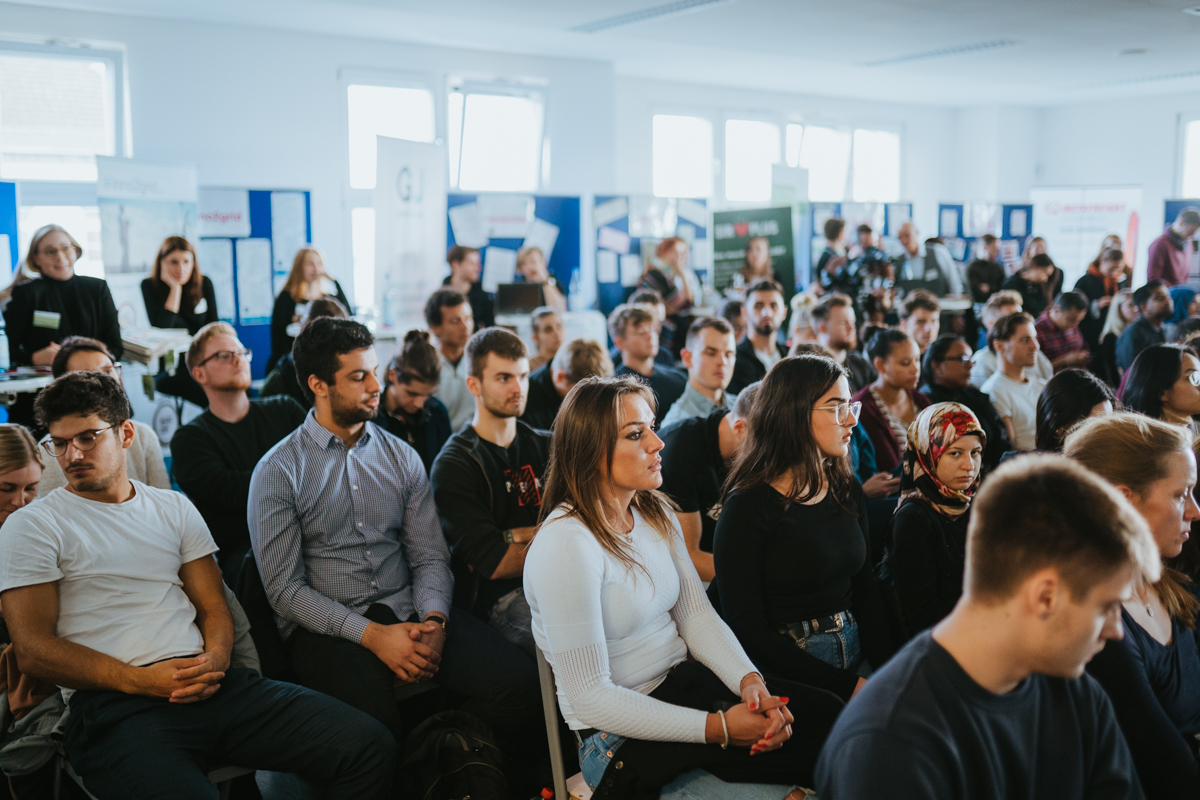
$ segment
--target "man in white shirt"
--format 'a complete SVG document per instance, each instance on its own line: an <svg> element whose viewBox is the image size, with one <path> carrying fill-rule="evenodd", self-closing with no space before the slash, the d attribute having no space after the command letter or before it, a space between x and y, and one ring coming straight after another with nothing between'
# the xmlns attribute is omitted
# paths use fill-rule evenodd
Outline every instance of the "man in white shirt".
<svg viewBox="0 0 1200 800"><path fill-rule="evenodd" d="M299 774L329 787L327 797L387 798L395 759L395 741L385 728L365 714L327 696L260 677L254 670L230 667L234 628L214 554L217 548L199 513L183 495L128 480L124 450L131 446L134 434L128 398L113 377L82 371L60 377L37 397L35 412L50 434L47 446L67 475L68 485L11 515L0 530L0 588L5 616L23 674L61 686L71 709L64 736L67 758L90 792L100 798L216 798L217 790L206 778L206 769L225 763Z"/></svg>
<svg viewBox="0 0 1200 800"><path fill-rule="evenodd" d="M982 321L986 331L990 332L998 319L1023 310L1019 293L1012 290L1003 290L993 294L986 304L982 313ZM986 380L998 370L998 360L996 355L987 344L985 338L983 346L974 354L970 378L971 385L981 389ZM1040 348L1035 357L1035 365L1025 373L1030 377L1048 381L1054 375L1053 366Z"/></svg>
<svg viewBox="0 0 1200 800"><path fill-rule="evenodd" d="M999 369L983 384L982 391L989 396L995 409L1006 425L1010 440L1018 450L1030 451L1036 449L1036 406L1044 381L1027 376L1026 371L1034 366L1039 348L1033 317L1025 312L1017 312L997 321L989 334L989 345L999 359Z"/></svg>
<svg viewBox="0 0 1200 800"><path fill-rule="evenodd" d="M661 423L662 428L696 417L706 417L715 410L729 407L730 399L725 391L733 376L736 344L731 326L723 319L715 317L703 317L693 322L689 328L681 357L688 371L687 385L681 397L673 404Z"/></svg>
<svg viewBox="0 0 1200 800"><path fill-rule="evenodd" d="M452 432L458 432L474 415L474 398L466 388L466 379L469 373L469 365L463 358L466 343L474 332L474 318L472 308L465 295L451 289L440 289L431 295L425 306L424 313L428 328L438 340L438 348L441 359L441 376L435 396L446 405L450 418Z"/></svg>

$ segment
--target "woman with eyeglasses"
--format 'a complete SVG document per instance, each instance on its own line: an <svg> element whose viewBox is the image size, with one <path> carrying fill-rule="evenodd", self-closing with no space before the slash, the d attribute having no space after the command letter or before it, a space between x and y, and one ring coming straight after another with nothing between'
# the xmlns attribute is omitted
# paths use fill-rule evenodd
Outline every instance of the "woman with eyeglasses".
<svg viewBox="0 0 1200 800"><path fill-rule="evenodd" d="M958 403L969 409L974 415L987 439L983 454L983 467L985 474L998 465L1005 452L1013 449L1002 420L996 412L988 396L971 384L971 371L974 363L971 348L961 336L949 334L936 339L926 351L922 365L920 392L934 403Z"/></svg>
<svg viewBox="0 0 1200 800"><path fill-rule="evenodd" d="M133 419L134 433L133 443L126 451L127 470L130 478L157 488L168 489L172 488L157 434L152 427ZM57 378L69 372L86 371L101 371L122 382L121 365L114 360L107 347L98 340L85 337L69 337L63 341L52 365L52 376ZM67 484L66 476L55 458L47 459L41 481L42 495ZM49 440L48 434L41 443L44 447Z"/></svg>
<svg viewBox="0 0 1200 800"><path fill-rule="evenodd" d="M1149 347L1141 352L1130 367L1121 399L1127 409L1188 428L1194 436L1200 432L1195 417L1200 414L1200 360L1191 348L1177 344L1160 344Z"/></svg>
<svg viewBox="0 0 1200 800"><path fill-rule="evenodd" d="M983 454L988 438L971 409L955 402L941 402L924 409L909 428L903 468L900 505L890 523L885 553L880 569L880 579L893 592L900 630L906 639L944 619L962 596L966 541L971 499L979 486Z"/></svg>
<svg viewBox="0 0 1200 800"><path fill-rule="evenodd" d="M886 618L872 572L865 494L851 471L848 450L862 404L852 399L844 370L829 357L808 354L783 359L765 376L748 418L748 432L729 472L723 508L714 534L714 566L723 615L752 660L763 673L825 689L848 701L890 652Z"/></svg>

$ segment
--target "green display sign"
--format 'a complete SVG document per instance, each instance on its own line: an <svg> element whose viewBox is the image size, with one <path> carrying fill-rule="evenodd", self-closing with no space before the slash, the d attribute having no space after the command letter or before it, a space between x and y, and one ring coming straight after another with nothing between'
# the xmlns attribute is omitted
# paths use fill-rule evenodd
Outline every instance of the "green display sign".
<svg viewBox="0 0 1200 800"><path fill-rule="evenodd" d="M713 216L714 276L715 289L722 292L734 284L734 276L742 270L747 243L753 238L764 237L769 241L772 265L778 279L783 285L786 297L790 298L795 291L795 262L792 206L783 207L715 212Z"/></svg>

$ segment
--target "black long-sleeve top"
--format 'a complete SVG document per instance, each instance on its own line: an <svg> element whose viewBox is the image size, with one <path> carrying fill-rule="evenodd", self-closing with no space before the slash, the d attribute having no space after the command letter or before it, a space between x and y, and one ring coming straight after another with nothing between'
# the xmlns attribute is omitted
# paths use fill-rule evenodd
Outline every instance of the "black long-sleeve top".
<svg viewBox="0 0 1200 800"><path fill-rule="evenodd" d="M207 276L202 276L202 298L191 308L186 307L186 298L181 300L179 312L172 312L164 307L170 289L163 283L156 284L153 278L145 278L141 284L142 293L150 325L156 328L186 328L190 335L194 335L203 325L218 321L219 317L213 284Z"/></svg>
<svg viewBox="0 0 1200 800"><path fill-rule="evenodd" d="M1200 658L1196 632L1189 630L1177 619L1173 621L1172 645L1161 645L1122 608L1123 639L1106 641L1105 648L1090 661L1086 669L1104 688L1112 701L1118 721L1131 750L1136 768L1148 800L1171 800L1200 797L1200 769L1192 749L1195 745L1194 735L1200 732Z"/></svg>
<svg viewBox="0 0 1200 800"><path fill-rule="evenodd" d="M85 336L103 341L115 358L120 358L123 348L117 312L107 283L101 279L76 275L64 281L44 277L14 286L10 302L4 311L11 364L16 365L31 365L33 353L53 343L59 343L71 336Z"/></svg>
<svg viewBox="0 0 1200 800"><path fill-rule="evenodd" d="M855 614L865 656L878 667L890 652L887 624L870 562L866 499L859 484L852 485L846 508L830 495L812 506L795 503L784 509L783 496L767 484L731 494L725 501L714 535L714 564L723 616L752 660L764 673L826 689L848 701L859 679L854 673L829 665L802 649L779 627L848 610Z"/></svg>
<svg viewBox="0 0 1200 800"><path fill-rule="evenodd" d="M265 369L270 372L284 353L290 352L294 337L287 335L287 328L294 320L297 304L289 292L283 290L275 299L270 325L271 354ZM346 309L348 314L354 313L340 284L335 280L331 279L335 288L335 297Z"/></svg>
<svg viewBox="0 0 1200 800"><path fill-rule="evenodd" d="M909 637L935 625L948 615L961 596L965 563L965 550L969 511L956 518L950 518L938 513L927 503L918 499L908 499L895 513L890 522L885 555L886 566L881 577L894 587Z"/></svg>

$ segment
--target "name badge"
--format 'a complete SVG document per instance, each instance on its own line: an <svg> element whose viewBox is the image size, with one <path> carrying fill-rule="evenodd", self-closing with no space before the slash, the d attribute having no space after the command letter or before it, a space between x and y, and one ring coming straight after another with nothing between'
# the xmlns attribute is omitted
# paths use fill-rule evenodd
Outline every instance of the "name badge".
<svg viewBox="0 0 1200 800"><path fill-rule="evenodd" d="M34 310L33 323L34 327L44 328L54 330L58 330L60 326L61 314L56 312L40 311Z"/></svg>
<svg viewBox="0 0 1200 800"><path fill-rule="evenodd" d="M195 305L194 310L194 314L199 315L206 313L208 309L207 302L206 298L201 298L199 302Z"/></svg>

